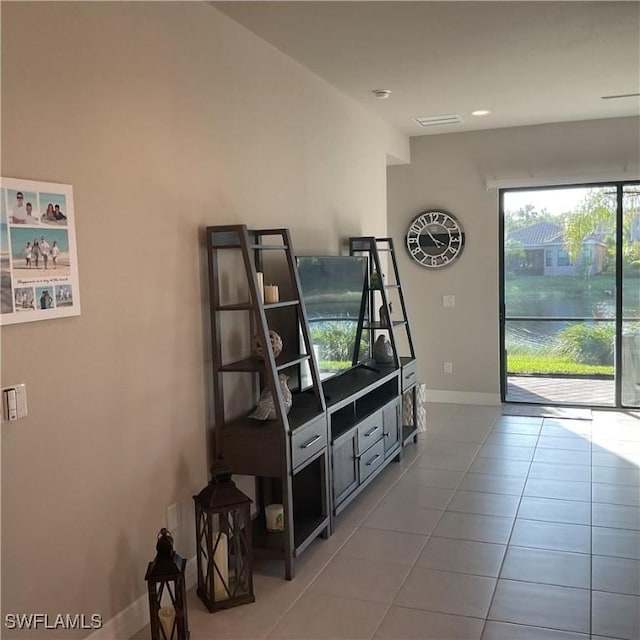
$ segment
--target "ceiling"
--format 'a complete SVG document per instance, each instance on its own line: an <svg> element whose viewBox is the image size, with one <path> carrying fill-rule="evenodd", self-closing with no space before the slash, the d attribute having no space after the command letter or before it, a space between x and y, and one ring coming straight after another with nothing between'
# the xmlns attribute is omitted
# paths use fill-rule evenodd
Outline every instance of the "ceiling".
<svg viewBox="0 0 640 640"><path fill-rule="evenodd" d="M520 1L433 2L429 1L325 2L303 1L235 1L210 3L409 136L509 127L545 123L640 115L639 96L604 100L601 96L640 93L640 2ZM423 128L413 120L419 116L459 114L462 123ZM375 99L372 90L389 89L393 94L386 100ZM472 110L487 109L492 112L484 117L471 116Z"/></svg>

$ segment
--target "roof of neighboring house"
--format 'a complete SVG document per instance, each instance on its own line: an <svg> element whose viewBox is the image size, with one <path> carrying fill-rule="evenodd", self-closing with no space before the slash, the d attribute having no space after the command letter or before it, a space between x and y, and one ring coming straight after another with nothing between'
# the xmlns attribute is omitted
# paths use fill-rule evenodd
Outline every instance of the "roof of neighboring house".
<svg viewBox="0 0 640 640"><path fill-rule="evenodd" d="M562 226L543 221L511 232L507 236L507 240L513 240L525 246L559 243L562 242Z"/></svg>
<svg viewBox="0 0 640 640"><path fill-rule="evenodd" d="M513 241L517 242L523 246L532 247L539 247L542 245L563 244L563 230L562 226L543 221L522 228L508 233L506 239L509 241ZM593 242L604 245L606 237L612 234L605 232L596 232L585 238L583 242Z"/></svg>

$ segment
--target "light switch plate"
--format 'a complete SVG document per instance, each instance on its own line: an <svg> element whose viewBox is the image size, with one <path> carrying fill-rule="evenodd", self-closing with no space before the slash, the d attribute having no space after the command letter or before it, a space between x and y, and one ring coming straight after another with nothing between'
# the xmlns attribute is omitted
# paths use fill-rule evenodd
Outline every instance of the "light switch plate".
<svg viewBox="0 0 640 640"><path fill-rule="evenodd" d="M443 295L443 307L455 307L455 295L447 294L449 295Z"/></svg>

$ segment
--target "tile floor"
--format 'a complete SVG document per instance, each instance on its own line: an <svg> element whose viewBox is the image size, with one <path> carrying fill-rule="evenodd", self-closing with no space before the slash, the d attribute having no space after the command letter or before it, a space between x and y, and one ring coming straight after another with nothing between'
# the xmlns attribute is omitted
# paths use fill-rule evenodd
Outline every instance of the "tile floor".
<svg viewBox="0 0 640 640"><path fill-rule="evenodd" d="M281 565L257 565L255 575L256 603L209 615L192 591L189 595L189 618L192 640L255 638L293 639L336 638L503 640L638 640L640 633L640 416L594 410L592 421L502 416L498 407L433 404L428 406L428 429L415 445L408 446L401 464L391 464L337 521L335 534L327 540L318 539L299 559L296 578L289 583L281 578ZM149 637L148 627L135 635L136 640Z"/></svg>

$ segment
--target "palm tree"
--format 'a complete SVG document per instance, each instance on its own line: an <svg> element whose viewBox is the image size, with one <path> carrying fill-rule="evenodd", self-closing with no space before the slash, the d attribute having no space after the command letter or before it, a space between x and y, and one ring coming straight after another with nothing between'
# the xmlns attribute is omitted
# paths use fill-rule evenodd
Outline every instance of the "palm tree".
<svg viewBox="0 0 640 640"><path fill-rule="evenodd" d="M581 203L576 211L567 214L564 224L564 246L572 261L577 262L583 249L584 243L588 238L597 234L606 245L610 257L615 258L616 240L615 236L616 222L616 192L597 189L589 192ZM623 220L623 255L626 265L640 264L640 237L634 238L632 232L633 225L638 224L636 220L640 213L640 191L636 192L625 192L625 203L626 214Z"/></svg>

